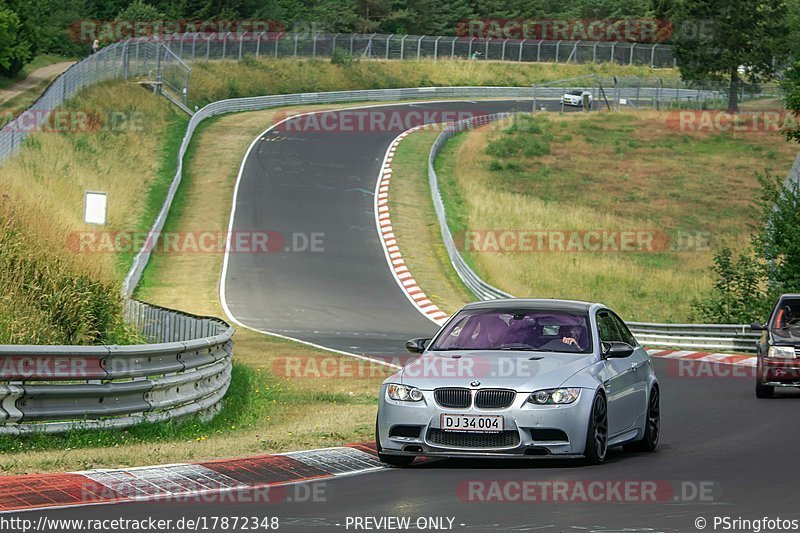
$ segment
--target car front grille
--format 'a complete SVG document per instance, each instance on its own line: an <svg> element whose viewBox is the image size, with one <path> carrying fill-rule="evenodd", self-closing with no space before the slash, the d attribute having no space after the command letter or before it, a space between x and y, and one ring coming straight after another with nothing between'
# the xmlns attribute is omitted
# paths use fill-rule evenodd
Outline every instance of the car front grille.
<svg viewBox="0 0 800 533"><path fill-rule="evenodd" d="M505 408L510 406L514 400L516 395L515 391L502 389L484 389L478 391L476 395L475 402L476 407L481 408Z"/></svg>
<svg viewBox="0 0 800 533"><path fill-rule="evenodd" d="M518 432L509 430L495 433L476 433L443 431L439 429L431 428L427 437L428 441L432 444L443 446L461 448L506 448L518 446L520 441Z"/></svg>
<svg viewBox="0 0 800 533"><path fill-rule="evenodd" d="M434 391L434 396L437 403L443 407L450 408L468 408L471 404L471 390L464 388L439 388Z"/></svg>

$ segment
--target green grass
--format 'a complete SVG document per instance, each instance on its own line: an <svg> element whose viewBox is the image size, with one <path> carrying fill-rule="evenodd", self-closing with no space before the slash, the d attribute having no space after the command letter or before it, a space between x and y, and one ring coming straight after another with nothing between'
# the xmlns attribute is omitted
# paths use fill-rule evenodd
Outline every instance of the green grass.
<svg viewBox="0 0 800 533"><path fill-rule="evenodd" d="M518 296L560 297L606 302L631 320L680 322L696 320L689 303L710 289L709 267L716 248L746 244L752 221L749 205L759 189L756 172L783 175L791 165L796 151L776 132L738 133L682 132L669 127L668 115L654 112L551 115L523 118L512 124L498 124L458 135L448 142L436 163L451 231L457 235L466 230L533 230L567 234L586 230L645 231L667 240L666 246L645 253L514 251L498 252L464 251L465 260L488 282ZM409 242L405 246L425 246L418 242ZM415 276L424 288L426 279Z"/></svg>
<svg viewBox="0 0 800 533"><path fill-rule="evenodd" d="M205 441L212 435L216 436L252 428L258 422L275 413L279 400L284 403L283 384L257 370L242 364L234 363L229 391L224 398L221 411L211 420L203 421L194 416L182 420L141 424L120 430L75 430L60 434L39 433L21 436L0 436L0 448L6 454L64 450L66 451L99 447L113 447L165 441ZM13 461L8 458L0 462L0 470L7 470L13 467ZM347 402L348 398L327 399ZM86 464L85 468L91 468L92 464Z"/></svg>
<svg viewBox="0 0 800 533"><path fill-rule="evenodd" d="M653 77L653 70L646 67L606 64L521 63L459 60L356 61L351 64L332 64L330 60L310 59L301 60L247 57L241 61L194 62L190 85L191 105L202 105L220 99L271 94L390 88L445 86L508 86L529 87L533 84L591 74L602 76L630 76ZM663 78L676 78L679 74L676 69L658 70L658 75Z"/></svg>
<svg viewBox="0 0 800 533"><path fill-rule="evenodd" d="M149 231L162 208L170 187L177 171L179 150L190 118L182 112L175 112L165 131L164 138L158 156L158 171L148 191L144 209L131 229L137 232L145 232ZM126 275L138 250L130 250L118 254L118 261L117 272L121 278ZM171 217L168 218L163 231L169 231L166 225ZM174 201L170 213L176 208ZM179 186L178 193L183 189Z"/></svg>

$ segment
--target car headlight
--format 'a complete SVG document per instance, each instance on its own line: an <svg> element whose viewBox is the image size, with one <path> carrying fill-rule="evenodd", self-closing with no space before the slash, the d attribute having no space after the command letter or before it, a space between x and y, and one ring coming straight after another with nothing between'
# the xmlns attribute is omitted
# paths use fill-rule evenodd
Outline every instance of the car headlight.
<svg viewBox="0 0 800 533"><path fill-rule="evenodd" d="M780 358L795 358L795 351L794 347L790 346L769 346L767 357Z"/></svg>
<svg viewBox="0 0 800 533"><path fill-rule="evenodd" d="M570 404L575 402L578 398L580 394L580 388L560 388L558 389L554 389L542 390L532 393L528 399L528 402L540 405L549 404Z"/></svg>
<svg viewBox="0 0 800 533"><path fill-rule="evenodd" d="M396 384L389 384L387 388L387 393L390 399L400 401L409 401L414 402L421 401L423 397L422 391L415 387Z"/></svg>

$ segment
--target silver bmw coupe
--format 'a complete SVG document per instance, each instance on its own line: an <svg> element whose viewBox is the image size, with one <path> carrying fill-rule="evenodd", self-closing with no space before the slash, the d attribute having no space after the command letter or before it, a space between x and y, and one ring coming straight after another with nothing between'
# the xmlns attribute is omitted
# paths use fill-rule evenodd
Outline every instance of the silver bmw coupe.
<svg viewBox="0 0 800 533"><path fill-rule="evenodd" d="M601 304L566 300L512 299L469 304L452 316L432 339L412 339L405 345L409 351L419 355L381 385L376 426L376 443L380 461L395 466L408 466L416 456L500 458L552 456L582 458L589 464L603 463L609 446L622 445L626 450L655 451L660 431L659 386L649 357L617 314Z"/></svg>

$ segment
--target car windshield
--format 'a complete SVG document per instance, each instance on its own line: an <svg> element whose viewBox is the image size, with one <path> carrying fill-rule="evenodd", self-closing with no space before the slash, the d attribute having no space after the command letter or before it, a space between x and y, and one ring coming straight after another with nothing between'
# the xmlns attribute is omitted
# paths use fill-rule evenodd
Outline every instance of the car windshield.
<svg viewBox="0 0 800 533"><path fill-rule="evenodd" d="M559 310L503 309L471 309L459 312L436 338L430 350L500 350L547 351L569 353L591 353L591 338L588 315L583 313Z"/></svg>
<svg viewBox="0 0 800 533"><path fill-rule="evenodd" d="M580 96L582 95L582 91L580 90L571 90L567 91L567 94L572 95Z"/></svg>
<svg viewBox="0 0 800 533"><path fill-rule="evenodd" d="M776 337L788 340L800 340L800 299L795 298L791 299L783 299L778 305L774 315L772 326L773 333Z"/></svg>

